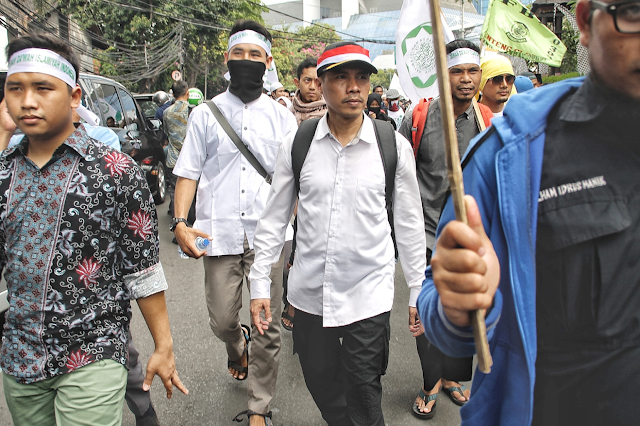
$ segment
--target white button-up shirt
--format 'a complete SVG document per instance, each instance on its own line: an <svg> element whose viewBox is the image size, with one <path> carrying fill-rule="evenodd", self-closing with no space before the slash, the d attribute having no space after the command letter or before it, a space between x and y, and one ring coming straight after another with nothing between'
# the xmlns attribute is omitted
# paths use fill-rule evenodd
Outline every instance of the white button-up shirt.
<svg viewBox="0 0 640 426"><path fill-rule="evenodd" d="M300 194L296 193L291 161L291 149L294 135L289 135L281 146L268 202L258 224L254 241L256 255L250 274L252 299L270 297L270 266L277 261L284 238L284 233L296 199L299 194L296 258L288 280L288 300L297 309L323 317L323 326L330 327L347 325L391 310L394 296L394 277L395 267L394 250L385 205L385 173L372 121L366 116L357 137L345 147L330 133L326 114L320 121L301 171ZM426 249L421 202L412 148L408 141L395 132L398 158L393 199L394 225L400 259L410 291L409 306L414 306L420 291L426 265Z"/></svg>
<svg viewBox="0 0 640 426"><path fill-rule="evenodd" d="M264 208L269 190L269 185L240 152L219 124L208 106L203 104L194 109L190 115L185 140L173 172L178 176L199 181L196 206L196 220L194 227L214 237L206 254L212 256L237 254L242 253L245 233L251 249L258 219ZM269 174L273 174L280 145L288 134L295 134L297 124L293 114L265 95L245 105L237 96L226 91L213 99L233 129Z"/></svg>

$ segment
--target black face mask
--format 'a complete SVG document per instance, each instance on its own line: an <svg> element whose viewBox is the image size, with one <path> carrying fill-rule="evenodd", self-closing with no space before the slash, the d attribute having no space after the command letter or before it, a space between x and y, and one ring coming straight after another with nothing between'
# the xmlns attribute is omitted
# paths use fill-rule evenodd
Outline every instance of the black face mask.
<svg viewBox="0 0 640 426"><path fill-rule="evenodd" d="M261 96L263 88L263 79L266 69L266 63L248 60L229 60L227 64L231 78L229 89L230 92L239 98L246 104L257 99Z"/></svg>
<svg viewBox="0 0 640 426"><path fill-rule="evenodd" d="M376 114L376 117L379 117L380 115L381 107L369 107L368 110L370 112L372 112Z"/></svg>

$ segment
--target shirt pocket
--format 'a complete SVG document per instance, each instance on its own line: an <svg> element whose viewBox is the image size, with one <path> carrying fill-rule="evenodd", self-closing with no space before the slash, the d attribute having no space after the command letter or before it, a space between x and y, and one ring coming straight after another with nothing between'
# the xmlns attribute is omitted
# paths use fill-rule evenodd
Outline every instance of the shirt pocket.
<svg viewBox="0 0 640 426"><path fill-rule="evenodd" d="M544 290L538 292L538 297L551 298L549 306L556 306L564 324L564 332L568 333L576 339L590 341L617 334L624 328L617 318L622 311L613 307L621 300L630 300L634 297L632 292L616 278L616 272L622 266L621 261L625 255L620 232L627 230L631 226L632 220L625 200L613 197L568 205L546 213L539 231L539 243L546 252L546 263L537 267L547 269L543 274L549 279L558 282L559 288L546 285Z"/></svg>
<svg viewBox="0 0 640 426"><path fill-rule="evenodd" d="M628 228L631 224L631 220L626 201L622 199L611 198L609 199L593 200L566 206L545 213L544 225L539 228L539 239L552 250L558 250L587 241L596 239L603 236L616 233Z"/></svg>
<svg viewBox="0 0 640 426"><path fill-rule="evenodd" d="M378 219L385 210L385 185L369 181L362 179L358 179L356 186L356 203L355 201L356 210L360 213L367 216Z"/></svg>

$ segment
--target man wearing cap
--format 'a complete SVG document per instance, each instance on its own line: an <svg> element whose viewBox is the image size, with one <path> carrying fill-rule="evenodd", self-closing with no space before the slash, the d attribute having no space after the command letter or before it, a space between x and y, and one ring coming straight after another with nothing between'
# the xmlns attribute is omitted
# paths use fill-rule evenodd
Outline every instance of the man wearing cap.
<svg viewBox="0 0 640 426"><path fill-rule="evenodd" d="M271 294L276 317L273 326L263 335L253 331L249 348L250 328L240 324L239 312L242 304L242 286L254 258L254 234L258 219L265 206L270 185L238 148L212 111L213 106L205 103L194 108L190 116L185 140L173 173L178 176L174 205L175 215L171 227L183 252L195 259L204 256L205 290L210 326L215 335L226 344L229 374L237 380L248 380L248 415L251 425L263 425L271 421L270 403L275 393L280 349L279 309L282 291L283 264L281 252L273 262ZM295 118L291 113L262 92L264 71L271 65L271 34L258 22L246 20L235 21L230 33L228 49L223 55L231 77L229 88L212 100L239 139L255 157L269 177L273 175L280 143L297 129ZM196 201L196 220L192 228L188 227L186 218L196 191L196 183L198 194ZM196 249L195 239L199 236L212 240L206 252ZM246 282L252 288L254 282Z"/></svg>
<svg viewBox="0 0 640 426"><path fill-rule="evenodd" d="M502 55L497 54L492 56L483 58L481 62L482 74L482 78L479 89L481 93L480 103L490 108L494 116L502 116L505 105L511 95L515 92L514 88L515 74L511 63L509 59Z"/></svg>
<svg viewBox="0 0 640 426"><path fill-rule="evenodd" d="M449 185L446 167L444 134L441 115L441 104L439 100L430 102L422 136L416 153L417 174L422 201L427 249L427 264L429 264L435 240L436 229ZM482 74L478 46L468 40L455 40L446 45L450 81L459 151L464 154L471 139L480 133L481 123L487 125L492 114L484 105L485 111L478 115L472 101L477 92ZM423 335L421 325L417 325L413 330L422 367L423 385L413 409L414 414L421 418L432 418L435 412L436 396L442 387L454 403L462 406L467 400L470 392L458 382L471 380L472 370L472 357L453 358L446 355L428 341ZM412 131L414 110L409 110L402 123L399 132L407 138L412 138Z"/></svg>
<svg viewBox="0 0 640 426"><path fill-rule="evenodd" d="M468 226L455 219L451 199L443 211L432 266L428 269L419 304L426 334L440 349L456 356L472 356L475 352L468 312L486 308L486 331L494 362L489 375L476 370L470 401L460 412L463 425L483 426L504 425L546 426L573 425L638 425L640 407L635 396L640 395L640 243L640 148L637 135L640 116L640 2L578 1L575 8L581 43L589 50L590 73L586 77L564 80L511 98L502 117L494 120L490 131L472 141L463 172Z"/></svg>
<svg viewBox="0 0 640 426"><path fill-rule="evenodd" d="M395 122L395 128L399 129L401 124L404 117L404 112L399 103L400 93L395 89L389 89L387 92L387 97L389 108L387 115Z"/></svg>
<svg viewBox="0 0 640 426"><path fill-rule="evenodd" d="M270 93L273 99L276 100L281 97L285 95L285 90L283 86L280 82L276 82L270 85Z"/></svg>
<svg viewBox="0 0 640 426"><path fill-rule="evenodd" d="M274 309L270 304L269 268L281 251L286 228L298 195L297 255L289 276L288 301L295 307L294 348L298 354L307 386L328 425L383 426L381 376L386 372L389 344L389 317L394 295L395 252L385 207L385 172L372 120L364 115L365 100L370 86L370 74L377 72L370 59L368 50L352 42L341 42L328 45L318 62L318 84L327 103L328 113L317 122L317 128L301 171L299 193L294 182L291 153L294 135L289 135L281 147L269 201L258 226L255 238L256 258L251 270L251 314L259 332L267 331L278 322L270 321ZM409 302L410 323L415 322L414 296L421 286L425 264L425 240L421 229L422 217L413 156L409 143L397 132L390 132L394 137L397 159L393 197L394 224L399 256L411 294ZM261 311L267 311L266 320L260 318Z"/></svg>
<svg viewBox="0 0 640 426"><path fill-rule="evenodd" d="M0 156L0 242L0 270L4 270L10 302L0 358L5 397L15 425L95 424L120 425L127 378L127 335L130 319L129 299L136 299L154 339L156 349L148 363L143 389L148 392L154 374L160 375L170 398L174 385L186 393L175 371L173 347L164 295L167 285L158 255L159 247L155 206L142 172L132 159L90 138L82 125L75 129L71 110L80 106L81 89L77 86L78 63L70 47L57 39L42 34L17 38L7 46L8 68L5 86L5 99L9 114L25 136L17 146L4 150Z"/></svg>

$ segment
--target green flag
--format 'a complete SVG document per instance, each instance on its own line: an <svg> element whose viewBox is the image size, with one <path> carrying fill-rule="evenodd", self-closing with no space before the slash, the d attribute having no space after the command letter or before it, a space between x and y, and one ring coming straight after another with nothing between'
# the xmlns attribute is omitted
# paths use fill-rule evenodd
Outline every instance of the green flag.
<svg viewBox="0 0 640 426"><path fill-rule="evenodd" d="M505 53L532 61L544 63L558 68L566 51L566 46L557 38L555 34L539 21L537 17L517 0L491 0L482 29L481 40L490 49Z"/></svg>

